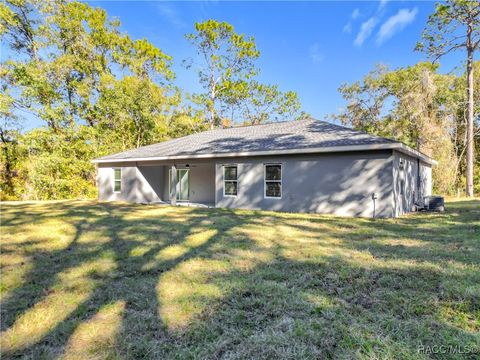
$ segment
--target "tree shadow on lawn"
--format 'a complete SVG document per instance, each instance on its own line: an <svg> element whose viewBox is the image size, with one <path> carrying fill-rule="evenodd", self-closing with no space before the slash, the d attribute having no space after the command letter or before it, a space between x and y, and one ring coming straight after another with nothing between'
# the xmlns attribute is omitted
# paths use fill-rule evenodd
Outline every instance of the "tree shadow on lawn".
<svg viewBox="0 0 480 360"><path fill-rule="evenodd" d="M161 218L128 218L132 211L139 208L135 205L101 204L80 206L68 204L55 204L56 211L52 213L43 211L24 213L30 207L19 205L13 227L55 219L61 216L75 226L75 234L66 248L52 251L33 249L14 243L2 244L8 248L17 248L31 259L30 270L24 275L22 284L4 297L0 306L2 313L2 352L4 357L28 356L32 357L47 356L58 356L58 350L64 351L69 340L80 325L93 319L103 307L119 302L123 302L121 334L121 352L133 358L151 357L152 343L168 335L158 313L160 307L156 287L160 275L195 257L212 257L210 247L217 242L233 227L256 221L254 214L242 216L230 211L216 211L214 220L208 210L191 208L185 209L166 208L166 215ZM44 311L43 307L58 305L55 311L65 314L49 322L41 318L41 313L37 319L31 314ZM87 288L86 295L63 308L61 300L52 298L70 293L85 293L83 286ZM44 321L48 324L37 335L27 329L31 321ZM89 232L106 239L104 241L80 241ZM223 241L231 248L238 246L244 248L251 245L241 241ZM157 256L165 249L172 249L173 253L162 259ZM69 280L68 275L85 267L84 272ZM107 259L107 268L101 263L94 265L97 260ZM200 237L187 245L188 237ZM207 236L202 239L202 232L207 232ZM181 212L180 218L175 212Z"/></svg>
<svg viewBox="0 0 480 360"><path fill-rule="evenodd" d="M461 201L447 204L447 211L442 213L416 213L394 219L354 219L350 221L340 218L333 217L315 218L310 219L310 224L297 224L290 222L290 226L294 226L315 238L318 231L318 223L328 227L341 228L349 232L336 234L337 238L343 238L342 246L355 250L370 252L374 257L384 259L395 259L408 261L431 262L443 261L450 262L456 262L461 265L480 265L480 201L474 200L472 201Z"/></svg>
<svg viewBox="0 0 480 360"><path fill-rule="evenodd" d="M2 331L8 336L28 314L37 311L39 304L51 304L56 293L80 292L79 287L86 286L88 290L81 299L65 307L64 314L34 337L26 338L10 348L2 347L3 357L55 357L198 358L251 358L422 357L417 351L419 345L480 345L478 321L473 318L480 310L478 293L473 290L479 277L478 266L463 272L435 266L436 257L427 254L440 251L439 261L463 260L453 253L450 257L442 249L450 244L443 237L445 231L455 232L461 228L467 232L476 215L453 208L438 228L432 227L433 236L416 236L415 228L432 225L429 216L418 215L392 220L344 219L331 217L239 211L165 207L157 217L148 216L149 207L133 205L101 204L79 206L74 204L55 205L59 212L40 212L27 215L36 222L64 216L76 228L73 239L66 249L31 253L32 264L20 287L13 290L2 302ZM301 239L293 235L292 240L308 241L312 251L327 246L333 237L337 255L302 253L301 242L290 245L283 231L285 226L299 232ZM101 339L105 330L105 308L121 304L113 324L106 322L116 329L110 339ZM250 236L248 230L274 228L268 242L261 243L257 240L268 235ZM381 243L387 239L403 241L417 240L419 246L407 248ZM85 324L93 324L100 318L100 333L84 335ZM79 277L81 281L69 281L68 274L84 267L86 272ZM350 256L352 251L374 256L372 261ZM71 288L59 288L66 280ZM16 225L29 221L16 218ZM392 259L411 263L395 263ZM298 247L298 256L291 255ZM467 262L479 260L472 256Z"/></svg>
<svg viewBox="0 0 480 360"><path fill-rule="evenodd" d="M191 358L265 359L280 358L294 359L303 358L315 359L352 358L425 358L418 351L420 345L449 345L463 347L479 347L478 328L466 330L446 320L441 312L449 305L449 299L443 299L439 287L446 274L432 270L412 268L369 267L347 261L340 257L328 257L319 262L309 262L295 261L279 256L274 262L262 265L248 272L232 272L213 280L221 286L226 283L236 283L233 291L200 315L180 334L174 352L176 358ZM457 358L477 358L475 354L457 355ZM455 358L453 354L437 354L438 358ZM461 276L449 276L448 281L462 281ZM476 309L471 308L469 313L474 313Z"/></svg>
<svg viewBox="0 0 480 360"><path fill-rule="evenodd" d="M419 213L387 221L379 227L373 220L365 224L375 235L367 241L360 236L354 236L349 244L350 248L362 251L369 251L375 257L383 259L397 259L409 261L453 264L454 263L461 267L466 267L464 271L469 272L468 266L478 266L480 262L480 200L447 204L447 211L443 213ZM480 275L477 271L476 281L480 282ZM396 241L402 239L407 241L396 243Z"/></svg>

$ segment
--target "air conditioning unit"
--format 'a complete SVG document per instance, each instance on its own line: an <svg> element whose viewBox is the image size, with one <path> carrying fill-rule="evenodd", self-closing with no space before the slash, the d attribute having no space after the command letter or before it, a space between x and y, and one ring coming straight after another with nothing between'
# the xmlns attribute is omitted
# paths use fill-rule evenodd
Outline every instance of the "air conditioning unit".
<svg viewBox="0 0 480 360"><path fill-rule="evenodd" d="M434 211L441 212L445 211L444 198L445 197L437 196L428 196L424 197L424 209L428 211Z"/></svg>

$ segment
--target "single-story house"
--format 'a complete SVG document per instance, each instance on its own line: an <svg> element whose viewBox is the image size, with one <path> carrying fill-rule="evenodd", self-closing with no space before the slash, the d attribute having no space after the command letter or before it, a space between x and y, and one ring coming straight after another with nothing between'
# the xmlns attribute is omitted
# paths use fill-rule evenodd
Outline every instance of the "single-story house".
<svg viewBox="0 0 480 360"><path fill-rule="evenodd" d="M173 204L201 204L214 207L272 210L278 211L327 213L345 216L378 217L395 217L412 211L415 202L431 194L431 168L436 162L429 157L397 141L372 135L329 123L312 119L295 121L279 122L260 125L215 129L95 159L97 166L99 201L117 200L142 203L163 202Z"/></svg>

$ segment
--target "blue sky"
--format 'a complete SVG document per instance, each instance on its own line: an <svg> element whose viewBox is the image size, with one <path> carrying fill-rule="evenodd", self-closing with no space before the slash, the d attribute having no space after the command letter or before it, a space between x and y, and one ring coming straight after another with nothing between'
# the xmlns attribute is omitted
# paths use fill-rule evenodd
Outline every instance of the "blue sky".
<svg viewBox="0 0 480 360"><path fill-rule="evenodd" d="M425 55L412 51L429 16L434 8L434 1L336 1L294 2L267 1L263 2L150 1L91 1L90 4L106 9L109 15L117 17L122 22L121 29L134 38L146 38L173 57L173 69L177 75L176 84L189 93L200 90L194 71L183 68L181 60L194 56L194 50L184 37L185 33L192 32L194 22L215 19L230 22L237 32L254 36L261 55L257 64L261 70L259 80L266 83L278 84L282 90L293 90L298 93L304 110L320 120L326 115L336 111L344 104L337 90L342 83L360 79L379 62L395 68L414 64L420 60L425 59ZM441 70L446 72L461 64L464 54L458 53L443 59Z"/></svg>

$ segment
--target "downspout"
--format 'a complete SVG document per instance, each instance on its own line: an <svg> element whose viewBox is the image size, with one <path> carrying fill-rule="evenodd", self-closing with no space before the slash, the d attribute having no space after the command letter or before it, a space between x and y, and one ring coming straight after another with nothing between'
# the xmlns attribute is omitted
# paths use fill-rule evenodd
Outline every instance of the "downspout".
<svg viewBox="0 0 480 360"><path fill-rule="evenodd" d="M398 172L396 169L396 161L398 154L394 151L392 151L391 169L392 177L392 182L391 186L392 186L391 192L393 211L393 217L398 217L398 196L396 187L398 179Z"/></svg>
<svg viewBox="0 0 480 360"><path fill-rule="evenodd" d="M418 203L420 199L420 188L421 184L420 171L420 160L421 159L417 158L417 180L416 193L416 197L415 201Z"/></svg>

